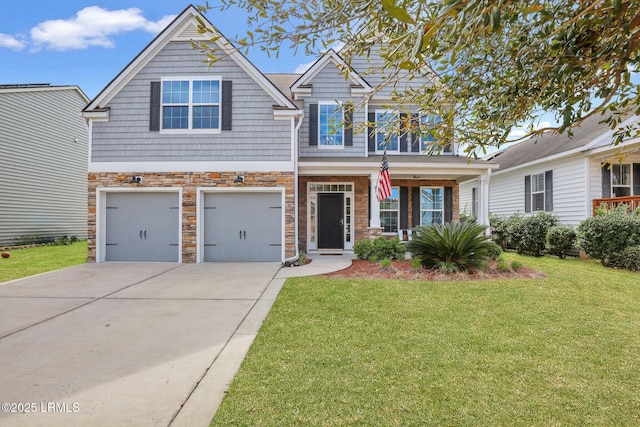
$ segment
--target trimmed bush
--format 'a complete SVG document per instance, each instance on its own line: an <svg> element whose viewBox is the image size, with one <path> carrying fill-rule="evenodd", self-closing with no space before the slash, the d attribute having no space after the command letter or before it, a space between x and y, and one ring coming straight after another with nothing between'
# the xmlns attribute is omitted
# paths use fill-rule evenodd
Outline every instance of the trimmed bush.
<svg viewBox="0 0 640 427"><path fill-rule="evenodd" d="M507 238L508 234L507 232L508 220L493 214L490 214L489 218L490 222L491 232L491 236L492 240L504 250L508 250L508 240Z"/></svg>
<svg viewBox="0 0 640 427"><path fill-rule="evenodd" d="M357 259L362 260L368 260L374 252L373 246L373 242L369 239L365 239L354 243L353 249Z"/></svg>
<svg viewBox="0 0 640 427"><path fill-rule="evenodd" d="M510 238L513 239L518 253L526 253L537 257L545 255L546 250L547 234L549 229L557 225L558 221L556 217L550 214L544 212L540 212L525 218L514 225L510 230L511 234Z"/></svg>
<svg viewBox="0 0 640 427"><path fill-rule="evenodd" d="M419 259L424 267L438 269L444 272L462 271L475 269L497 252L496 245L484 235L485 227L471 222L453 223L443 224L431 224L427 226L417 227L414 238L407 245L407 249L411 252L413 257Z"/></svg>
<svg viewBox="0 0 640 427"><path fill-rule="evenodd" d="M624 249L621 253L617 253L612 255L609 261L610 266L614 267L628 269L626 270L640 271L640 246L631 246Z"/></svg>
<svg viewBox="0 0 640 427"><path fill-rule="evenodd" d="M516 213L507 218L503 218L493 215L490 216L490 221L492 232L492 238L495 243L501 246L502 250L514 249L521 254L525 253L536 256L543 256L546 250L546 238L548 230L552 227L557 225L557 218L545 212L540 212L528 217Z"/></svg>
<svg viewBox="0 0 640 427"><path fill-rule="evenodd" d="M378 236L372 242L370 239L366 239L356 242L353 249L357 259L366 260L377 262L378 260L391 259L402 259L406 250L405 246L400 241L398 237L394 237L389 239L384 236Z"/></svg>
<svg viewBox="0 0 640 427"><path fill-rule="evenodd" d="M607 212L603 211L592 217L585 219L578 228L579 236L579 244L582 250L590 257L601 260L602 265L615 267L620 255L629 247L640 245L640 210L630 211L624 205Z"/></svg>
<svg viewBox="0 0 640 427"><path fill-rule="evenodd" d="M570 226L555 226L550 228L547 234L547 249L549 253L557 256L562 259L563 259L574 249L577 242L577 234L575 229Z"/></svg>

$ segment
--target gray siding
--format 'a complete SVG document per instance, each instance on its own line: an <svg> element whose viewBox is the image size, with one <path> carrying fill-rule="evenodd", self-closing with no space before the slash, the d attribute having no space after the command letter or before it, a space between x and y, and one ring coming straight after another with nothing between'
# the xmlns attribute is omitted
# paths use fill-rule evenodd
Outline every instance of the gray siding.
<svg viewBox="0 0 640 427"><path fill-rule="evenodd" d="M92 161L100 162L131 161L291 161L291 121L273 119L273 106L275 102L249 75L230 58L224 57L212 67L202 63L204 57L202 53L192 48L188 42L171 42L161 51L104 107L110 107L110 118L108 122L95 122L93 126ZM215 134L200 135L192 134L170 135L149 131L149 102L151 81L159 81L164 76L214 76L233 81L233 130Z"/></svg>
<svg viewBox="0 0 640 427"><path fill-rule="evenodd" d="M88 135L86 123L79 113L86 104L85 100L76 89L71 87L63 89L26 89L18 91L0 90L0 196L0 244L11 244L21 237L42 238L53 238L65 235L86 238L87 230L87 153Z"/></svg>
<svg viewBox="0 0 640 427"><path fill-rule="evenodd" d="M366 122L365 111L360 97L351 97L350 84L334 65L333 62L328 62L324 68L316 74L310 83L312 84L312 95L304 98L304 118L300 130L300 148L299 153L300 157L365 157L366 133L362 131L362 124ZM353 135L353 146L341 148L321 148L309 145L309 104L323 102L337 101L342 102L351 101L356 108L353 115L354 130Z"/></svg>
<svg viewBox="0 0 640 427"><path fill-rule="evenodd" d="M364 55L356 56L350 59L344 58L359 75L366 80L368 84L375 88L384 81L385 76L389 76L395 69L384 69L385 65L384 61L378 53L380 47L373 46L369 56ZM405 70L400 70L396 79L399 77L398 90L403 91L408 88L413 88L417 89L425 85L433 85L434 81L434 75L430 72L423 76L417 75L410 81L405 78L408 74ZM394 85L388 85L383 87L374 95L374 99L378 98L389 98L393 92Z"/></svg>

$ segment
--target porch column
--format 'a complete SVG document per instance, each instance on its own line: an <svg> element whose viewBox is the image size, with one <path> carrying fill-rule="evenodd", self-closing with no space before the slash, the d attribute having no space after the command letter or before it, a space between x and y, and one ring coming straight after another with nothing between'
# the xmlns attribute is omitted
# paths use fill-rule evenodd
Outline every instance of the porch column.
<svg viewBox="0 0 640 427"><path fill-rule="evenodd" d="M378 180L378 173L372 173L370 176L370 204L371 208L370 210L369 227L374 228L380 227L380 208L379 203L377 199L376 185Z"/></svg>
<svg viewBox="0 0 640 427"><path fill-rule="evenodd" d="M479 186L478 187L478 200L477 219L478 223L487 227L486 232L488 234L490 233L489 226L489 184L490 180L491 170L487 170L487 172L479 176L478 179Z"/></svg>

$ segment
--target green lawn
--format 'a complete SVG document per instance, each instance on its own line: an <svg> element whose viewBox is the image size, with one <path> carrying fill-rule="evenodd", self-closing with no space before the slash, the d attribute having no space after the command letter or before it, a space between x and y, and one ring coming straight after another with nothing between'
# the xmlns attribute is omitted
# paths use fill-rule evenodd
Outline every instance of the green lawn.
<svg viewBox="0 0 640 427"><path fill-rule="evenodd" d="M477 282L412 282L330 279L318 277L288 279L211 425L284 426L293 425L326 426L355 425L381 426L435 425L440 426L561 426L565 425L640 426L640 274L603 268L596 262L575 259L533 258L507 254L507 260L517 259L525 265L546 272L548 278Z"/></svg>
<svg viewBox="0 0 640 427"><path fill-rule="evenodd" d="M81 241L65 246L40 246L31 248L19 249L14 249L9 251L11 255L9 258L0 258L0 282L6 281L54 270L86 262L87 256L87 245L86 241Z"/></svg>

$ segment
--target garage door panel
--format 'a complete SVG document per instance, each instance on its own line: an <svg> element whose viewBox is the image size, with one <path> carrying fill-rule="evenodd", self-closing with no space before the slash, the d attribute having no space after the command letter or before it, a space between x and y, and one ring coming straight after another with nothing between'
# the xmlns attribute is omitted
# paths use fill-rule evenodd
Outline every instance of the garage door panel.
<svg viewBox="0 0 640 427"><path fill-rule="evenodd" d="M209 193L204 196L204 261L281 261L282 219L281 193L258 192L254 193Z"/></svg>
<svg viewBox="0 0 640 427"><path fill-rule="evenodd" d="M106 249L105 260L110 261L167 261L176 262L179 258L179 198L178 193L128 192L126 193L108 193L106 197Z"/></svg>

